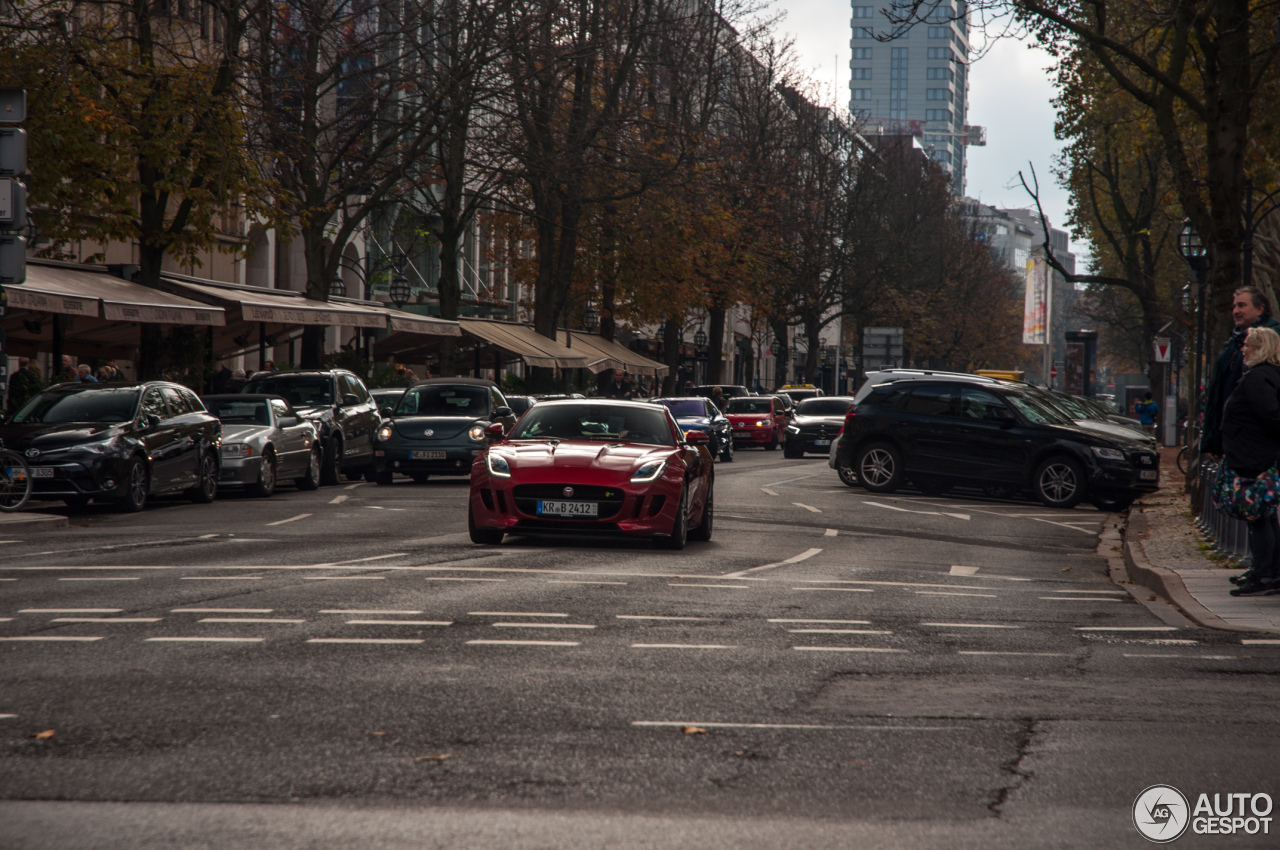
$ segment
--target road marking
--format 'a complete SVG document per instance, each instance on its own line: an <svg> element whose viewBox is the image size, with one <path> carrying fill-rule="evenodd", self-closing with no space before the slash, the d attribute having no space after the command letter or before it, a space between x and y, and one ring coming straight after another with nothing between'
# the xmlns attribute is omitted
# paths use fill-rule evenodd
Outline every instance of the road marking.
<svg viewBox="0 0 1280 850"><path fill-rule="evenodd" d="M615 581L559 580L546 580L546 583L557 583L581 585L627 585L627 582Z"/></svg>
<svg viewBox="0 0 1280 850"><path fill-rule="evenodd" d="M426 639L412 639L406 638L402 639L384 638L311 638L304 642L311 644L363 644L386 645L420 644L424 643Z"/></svg>
<svg viewBox="0 0 1280 850"><path fill-rule="evenodd" d="M737 645L721 645L713 644L695 645L664 643L632 643L631 648L677 649L736 649Z"/></svg>
<svg viewBox="0 0 1280 850"><path fill-rule="evenodd" d="M869 625L871 621L859 620L841 620L819 619L795 619L771 618L766 621L770 623L799 624L808 623L819 624L823 623L834 624Z"/></svg>
<svg viewBox="0 0 1280 850"><path fill-rule="evenodd" d="M978 586L930 583L899 582L876 580L828 580L818 579L808 580L800 579L801 583L818 584L845 584L864 585L906 587L935 588L954 590L989 590L984 586Z"/></svg>
<svg viewBox="0 0 1280 850"><path fill-rule="evenodd" d="M836 537L838 534L838 530L836 529L829 528L824 531L824 536L829 537Z"/></svg>
<svg viewBox="0 0 1280 850"><path fill-rule="evenodd" d="M1096 626L1091 627L1073 627L1077 631L1110 631L1143 632L1151 631L1160 632L1165 632L1176 631L1178 627L1170 626L1125 627L1119 626L1106 627Z"/></svg>
<svg viewBox="0 0 1280 850"><path fill-rule="evenodd" d="M214 533L207 534L201 535L196 539L210 539L218 537L220 535Z"/></svg>
<svg viewBox="0 0 1280 850"><path fill-rule="evenodd" d="M237 643L263 642L266 638L258 637L153 637L144 639L144 642L169 642L173 643L186 642Z"/></svg>
<svg viewBox="0 0 1280 850"><path fill-rule="evenodd" d="M53 618L50 622L75 623L98 622L109 623L149 623L161 621L164 618L121 618L99 617L62 617L60 618Z"/></svg>
<svg viewBox="0 0 1280 850"><path fill-rule="evenodd" d="M354 625L404 625L427 626L449 626L454 623L450 621L414 620L395 620L377 619L375 620L347 620L345 624Z"/></svg>
<svg viewBox="0 0 1280 850"><path fill-rule="evenodd" d="M264 614L273 613L273 609L224 608L214 608L195 607L187 608L171 609L171 613L206 613L229 614Z"/></svg>
<svg viewBox="0 0 1280 850"><path fill-rule="evenodd" d="M353 490L362 486L368 482L358 482L347 485L344 489L349 490Z"/></svg>
<svg viewBox="0 0 1280 850"><path fill-rule="evenodd" d="M0 622L9 622L13 621L14 618L10 617L0 617Z"/></svg>
<svg viewBox="0 0 1280 850"><path fill-rule="evenodd" d="M1097 534L1094 528L1081 528L1076 525L1044 519L1036 517L1028 517L1035 521L1050 524L1082 532L1091 535ZM1092 526L1096 523L1090 523Z"/></svg>
<svg viewBox="0 0 1280 850"><path fill-rule="evenodd" d="M278 618L228 618L203 618L197 621L200 623L254 623L277 624L296 624L305 623L306 619Z"/></svg>
<svg viewBox="0 0 1280 850"><path fill-rule="evenodd" d="M481 582L504 582L508 579L497 578L477 577L446 577L426 576L422 579L429 581L458 581Z"/></svg>
<svg viewBox="0 0 1280 850"><path fill-rule="evenodd" d="M503 640L479 639L477 640L466 641L468 645L499 645L522 646L560 646L564 647L579 646L581 642L573 641L551 641L529 640Z"/></svg>
<svg viewBox="0 0 1280 850"><path fill-rule="evenodd" d="M934 511L925 511L909 509L877 502L868 501L864 501L863 504L901 512L926 515L945 516L961 519L968 521L971 519L970 514Z"/></svg>
<svg viewBox="0 0 1280 850"><path fill-rule="evenodd" d="M1056 593L1071 594L1091 594L1095 595L1106 594L1112 594L1122 596L1128 595L1126 591L1112 590L1067 590L1055 590L1050 592Z"/></svg>
<svg viewBox="0 0 1280 850"><path fill-rule="evenodd" d="M776 492L766 487L761 487L760 489L767 494L776 497L780 495Z"/></svg>
<svg viewBox="0 0 1280 850"><path fill-rule="evenodd" d="M839 592L861 592L870 593L875 591L867 588L845 588L823 587L792 587L791 590L796 591L816 591Z"/></svg>
<svg viewBox="0 0 1280 850"><path fill-rule="evenodd" d="M349 497L349 495L341 494L336 496L328 502L328 504L335 505L340 504L346 501Z"/></svg>
<svg viewBox="0 0 1280 850"><path fill-rule="evenodd" d="M1037 598L1042 600L1059 601L1077 601L1100 602L1113 602L1117 603L1125 601L1121 599L1108 597L1077 597L1055 596L1042 596Z"/></svg>
<svg viewBox="0 0 1280 850"><path fill-rule="evenodd" d="M1242 639L1241 642L1244 645L1280 645L1280 640L1270 639Z"/></svg>
<svg viewBox="0 0 1280 850"><path fill-rule="evenodd" d="M815 473L813 474L787 479L782 481L774 482L764 485L764 487L772 487L820 476L821 475L825 475L828 473Z"/></svg>
<svg viewBox="0 0 1280 850"><path fill-rule="evenodd" d="M824 551L820 548L809 548L804 552L781 561L723 575L722 578L738 578L756 572L777 567L801 562L810 558Z"/></svg>
<svg viewBox="0 0 1280 850"><path fill-rule="evenodd" d="M518 622L497 622L491 624L492 627L507 628L535 628L558 629L571 629L588 630L595 629L596 625L590 624L552 623L542 622L520 623Z"/></svg>
<svg viewBox="0 0 1280 850"><path fill-rule="evenodd" d="M909 650L893 648L855 647L802 646L793 646L792 650L805 651L830 652L854 652L877 653L907 653Z"/></svg>
<svg viewBox="0 0 1280 850"><path fill-rule="evenodd" d="M971 566L951 565L950 567L949 574L963 576L972 576L976 574L980 568Z"/></svg>
<svg viewBox="0 0 1280 850"><path fill-rule="evenodd" d="M30 608L28 609L22 609L17 613L41 613L64 614L94 614L121 613L124 609L113 608Z"/></svg>
<svg viewBox="0 0 1280 850"><path fill-rule="evenodd" d="M1134 654L1126 653L1121 657L1130 658L1163 658L1197 660L1233 660L1246 657L1248 656L1215 655L1198 655L1176 654L1132 653Z"/></svg>
<svg viewBox="0 0 1280 850"><path fill-rule="evenodd" d="M687 587L710 588L741 589L749 589L749 586L745 585L708 584L696 584L674 583L667 583L671 587Z"/></svg>
<svg viewBox="0 0 1280 850"><path fill-rule="evenodd" d="M315 567L325 567L349 565L382 560L405 556L409 553L390 553L382 555L366 557L323 564L312 565Z"/></svg>
<svg viewBox="0 0 1280 850"><path fill-rule="evenodd" d="M483 611L472 611L467 613L471 616L519 617L541 617L566 618L570 615L566 613L526 612L505 612Z"/></svg>
<svg viewBox="0 0 1280 850"><path fill-rule="evenodd" d="M949 731L950 727L898 726L854 725L794 724L768 723L746 723L689 721L633 721L631 725L637 727L654 728L694 726L704 728L749 729L810 730L822 731L827 730L930 731Z"/></svg>
<svg viewBox="0 0 1280 850"><path fill-rule="evenodd" d="M1047 657L1070 657L1070 653L1036 652L992 651L960 650L958 654L962 655L985 656L1024 656Z"/></svg>
<svg viewBox="0 0 1280 850"><path fill-rule="evenodd" d="M267 523L266 526L278 526L300 520L312 516L312 513L304 513L289 518L278 521Z"/></svg>
<svg viewBox="0 0 1280 850"><path fill-rule="evenodd" d="M15 637L0 637L0 641L23 642L89 642L102 640L102 636L17 636Z"/></svg>
<svg viewBox="0 0 1280 850"><path fill-rule="evenodd" d="M419 615L424 612L420 610L371 609L323 609L318 612L324 614L359 615Z"/></svg>
<svg viewBox="0 0 1280 850"><path fill-rule="evenodd" d="M0 714L0 719L15 719L19 716L15 714Z"/></svg>
<svg viewBox="0 0 1280 850"><path fill-rule="evenodd" d="M955 628L974 628L997 629L1019 629L1023 626L1011 625L965 623L923 622L922 622L920 626Z"/></svg>
<svg viewBox="0 0 1280 850"><path fill-rule="evenodd" d="M929 591L917 590L913 592L919 595L939 595L950 596L971 597L994 598L998 598L997 594L970 593L941 591Z"/></svg>
<svg viewBox="0 0 1280 850"><path fill-rule="evenodd" d="M58 581L135 581L140 580L140 577L60 577Z"/></svg>
<svg viewBox="0 0 1280 850"><path fill-rule="evenodd" d="M386 576L351 575L349 576L304 576L303 580L385 580Z"/></svg>
<svg viewBox="0 0 1280 850"><path fill-rule="evenodd" d="M803 508L811 512L816 513L822 513L823 511L812 506L803 503L793 502L792 504L799 507Z"/></svg>
<svg viewBox="0 0 1280 850"><path fill-rule="evenodd" d="M182 576L180 580L262 580L263 576Z"/></svg>
<svg viewBox="0 0 1280 850"><path fill-rule="evenodd" d="M638 620L671 621L705 621L717 619L717 618L690 616L674 616L652 615L615 615L617 619Z"/></svg>
<svg viewBox="0 0 1280 850"><path fill-rule="evenodd" d="M870 635L875 634L880 635L893 633L889 630L846 629L828 628L798 628L796 629L787 629L788 633L811 634L861 634Z"/></svg>

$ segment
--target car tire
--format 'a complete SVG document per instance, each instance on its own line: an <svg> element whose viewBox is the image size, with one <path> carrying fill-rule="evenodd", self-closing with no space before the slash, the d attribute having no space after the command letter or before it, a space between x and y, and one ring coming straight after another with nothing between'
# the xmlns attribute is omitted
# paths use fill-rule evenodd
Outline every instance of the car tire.
<svg viewBox="0 0 1280 850"><path fill-rule="evenodd" d="M317 445L311 452L307 469L307 474L301 478L294 479L294 483L299 490L316 490L320 486L321 470L323 453Z"/></svg>
<svg viewBox="0 0 1280 850"><path fill-rule="evenodd" d="M216 499L218 488L218 480L219 470L217 460L213 454L206 452L202 454L198 470L198 483L186 492L188 496L194 503L211 503Z"/></svg>
<svg viewBox="0 0 1280 850"><path fill-rule="evenodd" d="M702 516L698 524L688 532L688 539L698 541L708 541L712 538L714 519L714 487L708 490Z"/></svg>
<svg viewBox="0 0 1280 850"><path fill-rule="evenodd" d="M674 550L678 551L684 549L688 539L687 512L687 487L682 487L670 536L658 539L659 546L664 549Z"/></svg>
<svg viewBox="0 0 1280 850"><path fill-rule="evenodd" d="M779 443L775 435L765 446L766 451L775 451Z"/></svg>
<svg viewBox="0 0 1280 850"><path fill-rule="evenodd" d="M804 455L803 448L798 446L793 447L793 445L789 442L784 445L784 457L791 459L798 459L803 458Z"/></svg>
<svg viewBox="0 0 1280 850"><path fill-rule="evenodd" d="M417 484L424 484L428 482L430 478L430 475L426 473L410 473L411 479Z"/></svg>
<svg viewBox="0 0 1280 850"><path fill-rule="evenodd" d="M1115 497L1094 496L1090 495L1087 500L1100 511L1119 513L1129 508L1135 500L1133 496Z"/></svg>
<svg viewBox="0 0 1280 850"><path fill-rule="evenodd" d="M375 472L373 477L374 483L380 486L391 486L394 482L394 473L389 469L379 472Z"/></svg>
<svg viewBox="0 0 1280 850"><path fill-rule="evenodd" d="M333 437L325 448L322 465L321 476L321 485L335 485L339 483L342 452L343 443L340 437Z"/></svg>
<svg viewBox="0 0 1280 850"><path fill-rule="evenodd" d="M498 530L477 528L475 524L473 508L469 507L468 514L468 527L470 538L473 543L484 545L497 545L501 543L504 536L504 532Z"/></svg>
<svg viewBox="0 0 1280 850"><path fill-rule="evenodd" d="M250 495L260 498L269 498L274 494L277 484L277 461L274 452L267 451L263 456L258 480L249 486L247 490Z"/></svg>
<svg viewBox="0 0 1280 850"><path fill-rule="evenodd" d="M122 496L115 502L118 510L129 513L140 512L145 508L149 494L150 478L149 472L143 460L139 457L134 457L129 463L122 481Z"/></svg>
<svg viewBox="0 0 1280 850"><path fill-rule="evenodd" d="M896 491L902 484L904 477L902 457L900 451L889 443L880 442L868 445L859 450L853 467L862 487L869 491L879 493L888 493Z"/></svg>
<svg viewBox="0 0 1280 850"><path fill-rule="evenodd" d="M348 482L352 482L364 480L365 476L365 472L362 470L354 471L343 472L344 476Z"/></svg>
<svg viewBox="0 0 1280 850"><path fill-rule="evenodd" d="M1077 461L1065 455L1056 455L1041 462L1036 468L1032 482L1032 489L1036 496L1046 507L1068 509L1078 504L1086 495L1086 486L1083 469Z"/></svg>
<svg viewBox="0 0 1280 850"><path fill-rule="evenodd" d="M734 459L734 446L732 438L729 438L720 454L720 460L723 462L732 462Z"/></svg>
<svg viewBox="0 0 1280 850"><path fill-rule="evenodd" d="M837 463L837 470L840 480L846 485L850 487L855 487L859 486L858 476L852 467Z"/></svg>

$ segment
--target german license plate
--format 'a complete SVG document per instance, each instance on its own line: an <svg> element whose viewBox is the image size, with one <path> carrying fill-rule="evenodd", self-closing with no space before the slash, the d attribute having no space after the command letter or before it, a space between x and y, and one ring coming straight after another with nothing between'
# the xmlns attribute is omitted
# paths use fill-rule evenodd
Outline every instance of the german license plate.
<svg viewBox="0 0 1280 850"><path fill-rule="evenodd" d="M827 439L820 439L814 441L815 446L831 446L831 440Z"/></svg>
<svg viewBox="0 0 1280 850"><path fill-rule="evenodd" d="M537 504L537 515L580 517L598 517L598 503L594 502L574 501L545 501L539 500Z"/></svg>
<svg viewBox="0 0 1280 850"><path fill-rule="evenodd" d="M1158 470L1139 470L1139 478L1142 480L1158 480Z"/></svg>
<svg viewBox="0 0 1280 850"><path fill-rule="evenodd" d="M32 478L54 478L54 467L30 467L30 470Z"/></svg>
<svg viewBox="0 0 1280 850"><path fill-rule="evenodd" d="M418 460L441 460L446 459L447 453L442 450L411 450L411 459Z"/></svg>

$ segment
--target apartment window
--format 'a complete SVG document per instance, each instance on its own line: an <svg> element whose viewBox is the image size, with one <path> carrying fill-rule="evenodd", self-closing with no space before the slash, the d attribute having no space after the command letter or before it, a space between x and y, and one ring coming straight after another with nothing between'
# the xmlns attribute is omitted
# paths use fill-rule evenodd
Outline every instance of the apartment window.
<svg viewBox="0 0 1280 850"><path fill-rule="evenodd" d="M926 89L926 100L937 101L935 100L951 101L951 93L949 89L935 88Z"/></svg>
<svg viewBox="0 0 1280 850"><path fill-rule="evenodd" d="M950 38L952 32L950 26L928 26L928 39L946 39Z"/></svg>
<svg viewBox="0 0 1280 850"><path fill-rule="evenodd" d="M853 51L852 59L857 60L872 60L872 48L854 48Z"/></svg>
<svg viewBox="0 0 1280 850"><path fill-rule="evenodd" d="M909 54L907 48L895 47L891 49L890 76L890 118L907 119L907 95L909 66L908 61Z"/></svg>
<svg viewBox="0 0 1280 850"><path fill-rule="evenodd" d="M950 165L952 161L950 153L946 150L935 150L932 155L932 156L936 161Z"/></svg>
<svg viewBox="0 0 1280 850"><path fill-rule="evenodd" d="M952 119L951 111L946 109L928 109L926 112L926 121L931 122L941 122L950 123Z"/></svg>
<svg viewBox="0 0 1280 850"><path fill-rule="evenodd" d="M932 80L947 80L949 81L953 79L953 72L947 68L939 68L933 67L927 69L927 79Z"/></svg>
<svg viewBox="0 0 1280 850"><path fill-rule="evenodd" d="M851 100L856 101L868 101L872 99L871 89L865 88L856 88L851 90Z"/></svg>
<svg viewBox="0 0 1280 850"><path fill-rule="evenodd" d="M854 68L852 71L852 79L857 80L872 80L872 68Z"/></svg>
<svg viewBox="0 0 1280 850"><path fill-rule="evenodd" d="M931 47L927 49L927 58L931 60L945 60L950 61L954 58L949 47Z"/></svg>
<svg viewBox="0 0 1280 850"><path fill-rule="evenodd" d="M855 27L852 31L852 39L856 40L873 39L875 35L871 29L864 27Z"/></svg>
<svg viewBox="0 0 1280 850"><path fill-rule="evenodd" d="M855 6L852 11L853 11L853 19L869 19L873 17L875 7L871 6Z"/></svg>

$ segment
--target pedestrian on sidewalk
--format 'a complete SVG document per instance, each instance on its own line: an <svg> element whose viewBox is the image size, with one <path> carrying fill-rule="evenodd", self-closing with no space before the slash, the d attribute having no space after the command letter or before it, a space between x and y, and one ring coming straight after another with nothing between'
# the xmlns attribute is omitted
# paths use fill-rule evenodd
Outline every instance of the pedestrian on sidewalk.
<svg viewBox="0 0 1280 850"><path fill-rule="evenodd" d="M1153 399L1152 394L1149 390L1145 395L1143 400L1135 403L1134 410L1145 432L1150 435L1154 436L1159 407Z"/></svg>
<svg viewBox="0 0 1280 850"><path fill-rule="evenodd" d="M1208 377L1203 416L1203 428L1200 440L1200 452L1217 456L1223 453L1221 431L1221 425L1225 401L1231 394L1244 372L1242 348L1246 332L1253 327L1265 327L1280 332L1280 323L1272 317L1269 299L1259 288L1250 286L1235 289L1232 314L1234 330L1219 353Z"/></svg>
<svg viewBox="0 0 1280 850"><path fill-rule="evenodd" d="M1244 480L1255 480L1265 475L1275 480L1277 460L1280 455L1280 337L1270 328L1253 327L1247 330L1242 345L1244 373L1225 404L1221 421L1222 442L1227 469ZM1280 587L1280 527L1277 523L1275 502L1271 501L1257 519L1249 522L1249 539L1253 565L1230 595L1241 596L1267 592Z"/></svg>

